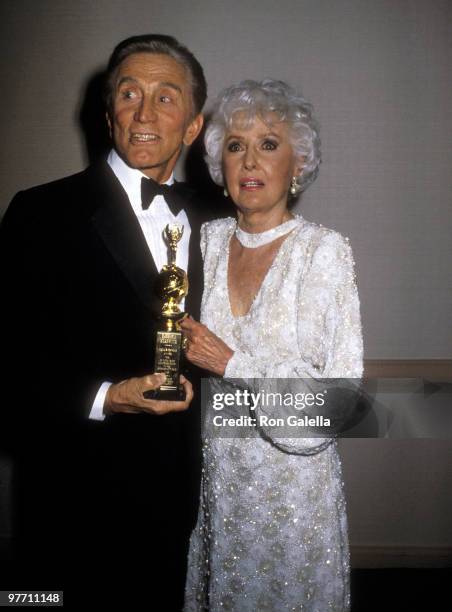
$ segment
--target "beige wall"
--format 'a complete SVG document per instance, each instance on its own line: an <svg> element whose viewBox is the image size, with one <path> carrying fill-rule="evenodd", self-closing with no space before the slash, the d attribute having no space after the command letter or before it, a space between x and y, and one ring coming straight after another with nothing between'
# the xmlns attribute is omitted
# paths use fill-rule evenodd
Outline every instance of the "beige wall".
<svg viewBox="0 0 452 612"><path fill-rule="evenodd" d="M87 162L78 116L87 80L103 65L115 43L128 36L151 31L174 34L194 51L204 66L212 96L229 83L245 78L277 77L289 81L314 103L322 128L324 159L319 179L307 193L301 207L306 217L349 235L355 253L361 298L367 357L413 359L450 358L452 342L451 213L452 173L450 169L452 107L450 73L452 53L449 25L452 17L452 4L447 0L248 0L227 2L216 0L180 1L108 0L3 0L0 11L1 78L2 88L0 188L3 210L15 191L80 170ZM452 543L451 530L452 503L447 473L451 443L409 441L403 443L376 441L345 441L344 463L350 511L351 535L355 543Z"/></svg>

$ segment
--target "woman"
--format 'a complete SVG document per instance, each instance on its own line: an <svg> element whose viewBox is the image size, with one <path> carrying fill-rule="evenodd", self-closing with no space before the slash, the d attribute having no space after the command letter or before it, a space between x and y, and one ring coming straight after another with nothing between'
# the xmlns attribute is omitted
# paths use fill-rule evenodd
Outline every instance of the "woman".
<svg viewBox="0 0 452 612"><path fill-rule="evenodd" d="M237 208L237 219L222 219L202 226L205 279L201 323L189 319L183 323L189 360L217 375L235 379L360 377L362 372L362 341L358 298L354 279L352 254L348 243L338 233L306 221L290 211L289 199L305 189L317 176L320 160L318 131L309 104L281 81L266 80L261 82L245 81L222 92L205 137L209 170L214 181L225 186ZM278 610L341 611L349 608L349 562L341 466L333 438L274 438L272 430L261 427L257 437L246 439L206 438L200 514L191 540L185 605L187 610Z"/></svg>

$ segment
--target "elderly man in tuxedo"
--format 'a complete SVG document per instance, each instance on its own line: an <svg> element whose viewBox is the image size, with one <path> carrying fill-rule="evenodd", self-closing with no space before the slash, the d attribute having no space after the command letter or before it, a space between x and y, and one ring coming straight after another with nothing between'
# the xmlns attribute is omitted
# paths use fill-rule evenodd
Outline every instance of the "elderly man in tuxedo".
<svg viewBox="0 0 452 612"><path fill-rule="evenodd" d="M113 51L106 75L106 115L114 146L107 158L76 175L17 193L6 213L1 232L4 302L5 347L9 364L5 379L8 397L1 414L8 425L8 443L14 452L17 499L15 517L17 578L21 587L30 588L64 588L67 605L92 588L100 600L124 601L130 610L162 601L155 609L176 610L181 608L188 538L196 516L199 462L198 417L192 397L194 372L181 378L187 395L184 402L145 399L143 392L160 387L165 376L153 373L156 324L161 306L153 286L157 273L167 261L167 247L161 234L168 223L176 222L185 228L178 250L178 265L188 271L190 289L184 307L197 319L202 289L202 266L199 245L200 210L193 191L174 180L173 170L184 145L189 146L201 132L206 89L202 68L194 56L171 36L145 35L124 40Z"/></svg>

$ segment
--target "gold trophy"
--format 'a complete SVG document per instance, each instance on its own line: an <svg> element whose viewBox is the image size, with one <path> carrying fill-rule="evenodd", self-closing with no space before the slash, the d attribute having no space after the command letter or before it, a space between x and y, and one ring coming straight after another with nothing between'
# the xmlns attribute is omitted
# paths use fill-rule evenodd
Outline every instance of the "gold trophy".
<svg viewBox="0 0 452 612"><path fill-rule="evenodd" d="M164 266L158 276L156 287L156 291L162 301L162 308L156 336L156 342L154 372L164 373L167 379L159 389L144 392L144 397L148 399L179 401L185 401L185 392L183 387L179 382L181 353L183 336L178 325L188 314L180 311L179 304L187 294L189 285L186 272L176 265L177 244L183 236L183 226L173 225L167 225L164 231L165 237L169 247L169 264Z"/></svg>

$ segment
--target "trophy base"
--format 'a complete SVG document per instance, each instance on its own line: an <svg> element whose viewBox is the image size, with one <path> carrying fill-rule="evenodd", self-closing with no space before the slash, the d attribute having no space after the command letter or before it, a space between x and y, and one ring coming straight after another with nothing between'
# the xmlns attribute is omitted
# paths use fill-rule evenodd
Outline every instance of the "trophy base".
<svg viewBox="0 0 452 612"><path fill-rule="evenodd" d="M183 385L178 385L178 387L167 387L163 386L158 389L146 391L143 393L144 399L149 399L169 401L185 401L186 395Z"/></svg>

